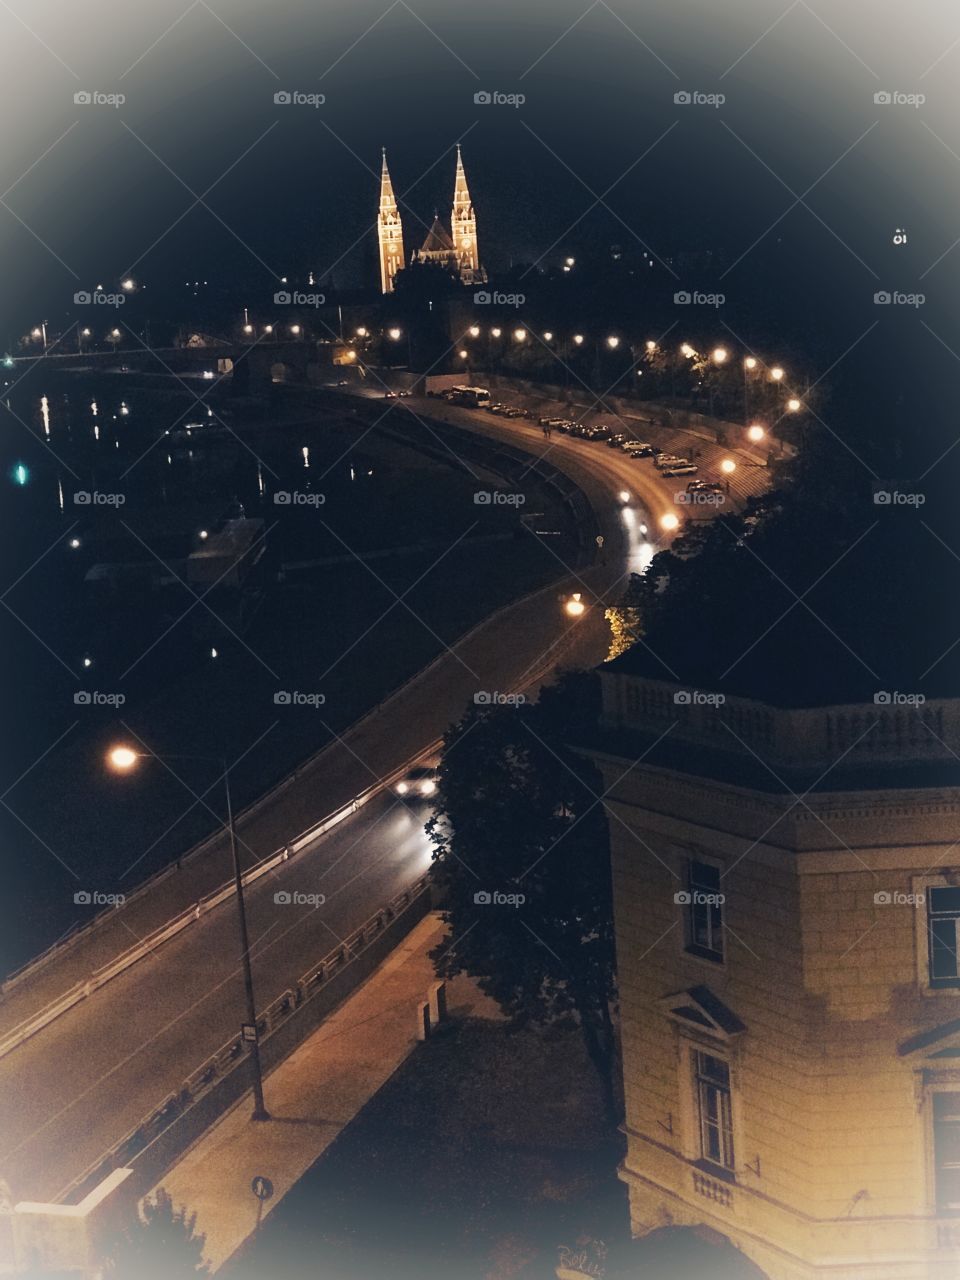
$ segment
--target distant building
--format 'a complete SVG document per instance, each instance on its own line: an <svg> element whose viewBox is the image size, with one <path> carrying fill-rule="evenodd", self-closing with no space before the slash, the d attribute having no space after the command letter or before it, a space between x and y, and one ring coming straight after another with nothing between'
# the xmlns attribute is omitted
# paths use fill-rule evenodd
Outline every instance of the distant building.
<svg viewBox="0 0 960 1280"><path fill-rule="evenodd" d="M436 212L422 245L411 254L410 265L433 263L442 267L466 286L485 282L487 277L479 259L476 216L468 188L461 153L458 145L453 200L449 232ZM385 294L393 291L395 275L405 265L402 223L388 168L384 148L382 164L378 232L381 290Z"/></svg>
<svg viewBox="0 0 960 1280"><path fill-rule="evenodd" d="M629 1189L633 1233L639 1237L666 1225L707 1228L724 1236L775 1280L954 1280L960 1273L960 708L960 702L779 708L730 696L722 703L640 674L631 653L602 669L603 729L591 753L602 769L611 830L615 916L621 1001L627 1152L620 1174Z"/></svg>

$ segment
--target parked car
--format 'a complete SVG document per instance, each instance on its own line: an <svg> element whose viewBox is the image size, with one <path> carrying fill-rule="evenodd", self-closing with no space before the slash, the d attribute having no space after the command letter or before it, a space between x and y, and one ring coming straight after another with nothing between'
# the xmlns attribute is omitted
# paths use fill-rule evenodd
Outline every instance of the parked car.
<svg viewBox="0 0 960 1280"><path fill-rule="evenodd" d="M672 477L695 474L698 470L698 466L690 461L685 459L661 468L661 474L665 477Z"/></svg>
<svg viewBox="0 0 960 1280"><path fill-rule="evenodd" d="M523 416L522 410L514 406L506 406L502 412L503 416L511 419L515 419Z"/></svg>
<svg viewBox="0 0 960 1280"><path fill-rule="evenodd" d="M623 433L614 433L607 438L606 443L610 448L620 448L625 442L627 438Z"/></svg>
<svg viewBox="0 0 960 1280"><path fill-rule="evenodd" d="M609 428L605 426L597 426L588 429L588 438L592 440L607 441L612 434Z"/></svg>
<svg viewBox="0 0 960 1280"><path fill-rule="evenodd" d="M677 455L661 453L654 460L655 467L662 470L662 468L690 460L681 457Z"/></svg>
<svg viewBox="0 0 960 1280"><path fill-rule="evenodd" d="M655 456L661 452L657 447L647 442L629 439L624 441L622 447L624 451L632 453L640 457Z"/></svg>
<svg viewBox="0 0 960 1280"><path fill-rule="evenodd" d="M685 490L689 493L702 492L721 493L725 493L725 486L721 483L716 481L700 480L696 480L688 483Z"/></svg>

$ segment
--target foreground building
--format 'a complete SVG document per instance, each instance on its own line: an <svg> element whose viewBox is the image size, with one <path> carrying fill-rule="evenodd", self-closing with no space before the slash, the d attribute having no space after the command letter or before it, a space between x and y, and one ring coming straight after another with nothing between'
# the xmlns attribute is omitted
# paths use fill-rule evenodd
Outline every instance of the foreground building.
<svg viewBox="0 0 960 1280"><path fill-rule="evenodd" d="M727 1238L775 1280L946 1280L960 1275L960 733L960 699L916 706L871 704L793 709L700 693L636 674L638 663L630 652L603 669L603 723L593 754L602 771L610 822L622 1020L627 1152L620 1174L628 1187L635 1236L669 1224L707 1228Z"/></svg>

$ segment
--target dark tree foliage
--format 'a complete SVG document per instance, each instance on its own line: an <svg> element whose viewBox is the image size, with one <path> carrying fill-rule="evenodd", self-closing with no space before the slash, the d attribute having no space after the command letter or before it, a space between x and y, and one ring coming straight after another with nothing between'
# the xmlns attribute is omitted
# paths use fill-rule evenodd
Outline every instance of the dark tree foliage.
<svg viewBox="0 0 960 1280"><path fill-rule="evenodd" d="M175 1207L168 1193L161 1187L155 1194L144 1201L140 1219L130 1227L114 1242L105 1266L105 1275L112 1280L174 1280L209 1275L209 1269L203 1259L204 1235L196 1232L196 1214L188 1214L184 1207Z"/></svg>
<svg viewBox="0 0 960 1280"><path fill-rule="evenodd" d="M518 1027L528 1023L548 1023L573 1016L578 1020L589 1055L598 1072L610 1121L617 1119L614 1071L616 1047L611 1005L615 998L615 964L608 835L600 777L594 766L566 746L587 719L596 719L596 676L581 673L563 678L532 706L475 706L447 735L442 756L437 814L427 826L434 845L434 876L450 934L432 955L439 975L471 974ZM495 901L498 894L518 901Z"/></svg>
<svg viewBox="0 0 960 1280"><path fill-rule="evenodd" d="M809 433L797 457L776 467L774 489L751 502L744 513L691 524L670 550L657 554L645 576L633 580L625 602L641 611L643 640L619 661L647 674L777 703L814 704L826 701L869 701L876 691L897 689L939 696L960 691L959 649L952 649L960 629L957 594L946 586L956 582L958 559L929 526L943 500L934 475L918 483L894 446L878 450L863 441L843 442L823 431ZM919 493L920 505L883 501L883 494Z"/></svg>

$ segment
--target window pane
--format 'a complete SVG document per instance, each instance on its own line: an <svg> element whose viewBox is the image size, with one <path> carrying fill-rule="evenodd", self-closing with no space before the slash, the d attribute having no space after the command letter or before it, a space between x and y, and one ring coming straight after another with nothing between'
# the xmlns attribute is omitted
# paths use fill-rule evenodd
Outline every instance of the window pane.
<svg viewBox="0 0 960 1280"><path fill-rule="evenodd" d="M951 917L932 917L929 922L930 935L929 942L931 978L956 978L958 974L957 939L956 921Z"/></svg>
<svg viewBox="0 0 960 1280"><path fill-rule="evenodd" d="M960 915L960 888L946 887L936 887L929 890L931 912L937 913L944 912L952 912Z"/></svg>

